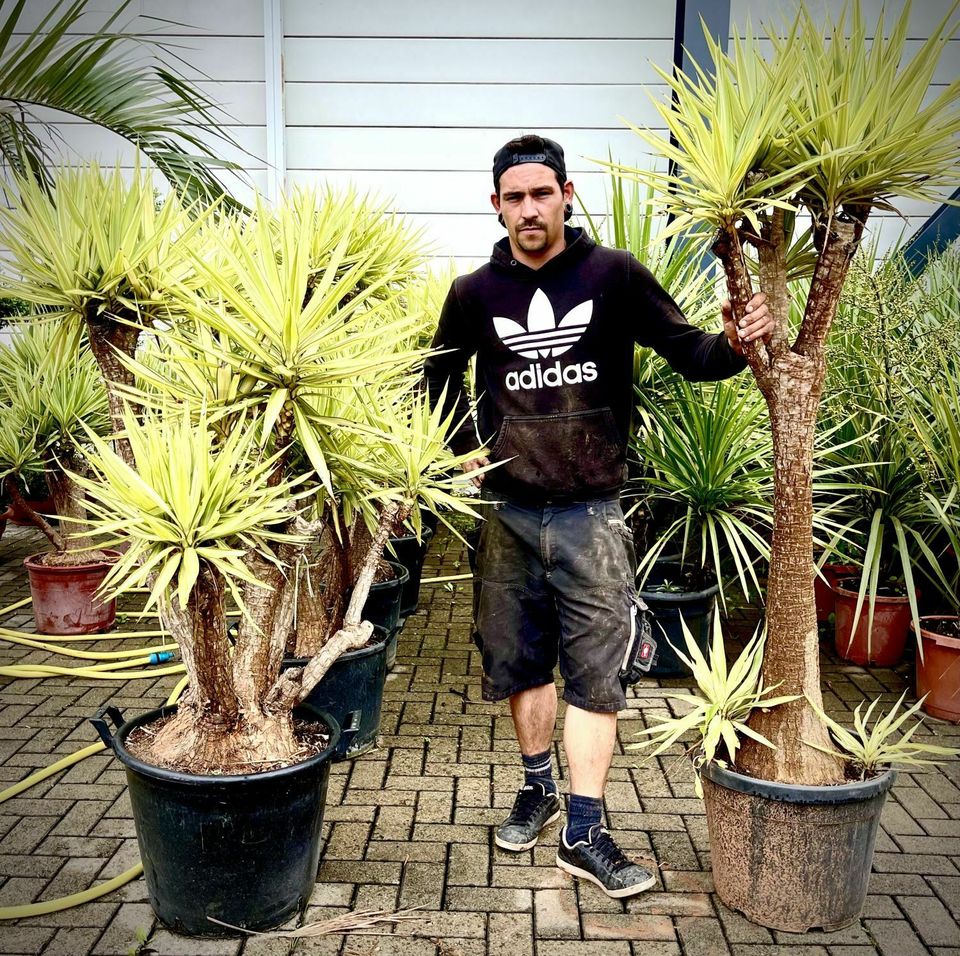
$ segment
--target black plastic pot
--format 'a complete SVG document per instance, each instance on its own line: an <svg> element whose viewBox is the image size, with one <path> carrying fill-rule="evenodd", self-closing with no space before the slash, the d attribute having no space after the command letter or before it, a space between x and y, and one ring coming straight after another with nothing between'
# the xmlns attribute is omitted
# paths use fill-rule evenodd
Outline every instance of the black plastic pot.
<svg viewBox="0 0 960 956"><path fill-rule="evenodd" d="M419 542L414 534L388 539L388 553L394 556L393 559L404 566L408 570L409 578L402 590L400 617L405 619L417 610L423 563L434 532L425 525L421 532L421 538Z"/></svg>
<svg viewBox="0 0 960 956"><path fill-rule="evenodd" d="M403 565L394 561L388 561L395 574L394 579L373 584L362 610L361 617L384 630L391 638L400 626L400 612L402 597L402 590L409 578L409 573ZM388 666L392 663L388 659Z"/></svg>
<svg viewBox="0 0 960 956"><path fill-rule="evenodd" d="M308 706L296 709L295 715L327 724L332 735L327 750L298 764L277 770L245 775L194 775L167 770L139 761L124 746L131 731L176 711L176 706L161 708L124 722L119 709L104 707L92 721L103 739L124 765L150 904L161 922L174 931L194 936L235 936L240 934L211 921L208 917L251 930L269 930L305 908L315 883L319 860L320 837L331 758L340 739L340 727L330 715ZM115 733L107 726L106 717L113 721Z"/></svg>
<svg viewBox="0 0 960 956"><path fill-rule="evenodd" d="M719 589L717 583L702 591L675 592L655 590L656 586L668 581L675 582L681 580L682 570L679 562L661 560L656 562L639 594L654 615L653 636L658 641L657 658L649 673L651 677L689 676L690 671L673 650L671 644L685 653L686 646L680 617L706 657L708 650L715 597Z"/></svg>
<svg viewBox="0 0 960 956"><path fill-rule="evenodd" d="M857 921L865 901L879 819L887 793L897 777L893 770L867 781L831 786L812 786L771 783L711 764L702 769L714 884L722 902L763 926L790 932L805 932L811 929L836 930Z"/></svg>
<svg viewBox="0 0 960 956"><path fill-rule="evenodd" d="M314 708L331 714L343 731L333 759L341 760L358 756L374 746L379 731L386 673L386 653L388 634L382 629L375 626L376 644L347 652L337 659L304 701ZM308 662L307 658L284 658L283 667L305 666Z"/></svg>

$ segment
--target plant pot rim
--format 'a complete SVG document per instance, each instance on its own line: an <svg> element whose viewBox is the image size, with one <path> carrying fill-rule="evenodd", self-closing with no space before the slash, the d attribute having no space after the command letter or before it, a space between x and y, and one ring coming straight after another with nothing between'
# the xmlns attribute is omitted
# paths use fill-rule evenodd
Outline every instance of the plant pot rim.
<svg viewBox="0 0 960 956"><path fill-rule="evenodd" d="M409 572L406 567L398 562L388 559L384 559L394 570L395 574L395 578L379 582L375 582L371 584L370 588L383 588L389 586L393 586L398 583L403 584L409 579Z"/></svg>
<svg viewBox="0 0 960 956"><path fill-rule="evenodd" d="M29 555L23 559L23 565L30 571L37 571L53 575L60 574L72 574L78 571L91 570L96 570L112 566L121 556L120 552L104 548L102 552L110 556L110 560L103 560L70 565L60 565L50 566L43 564L41 559L46 555L53 552L42 552Z"/></svg>
<svg viewBox="0 0 960 956"><path fill-rule="evenodd" d="M851 578L842 578L833 585L833 590L838 593L857 599L860 591L842 587L846 581L856 580ZM909 603L909 596L876 595L874 603L903 604ZM868 593L864 598L864 607L868 607L869 597ZM918 597L920 593L919 589L915 589Z"/></svg>
<svg viewBox="0 0 960 956"><path fill-rule="evenodd" d="M897 772L889 768L877 776L868 780L832 785L813 785L772 782L742 774L720 766L715 761L703 765L700 772L713 783L730 790L778 802L797 804L837 805L865 801L888 791L896 780Z"/></svg>
<svg viewBox="0 0 960 956"><path fill-rule="evenodd" d="M306 704L306 708L325 723L330 733L330 739L323 751L306 759L278 769L244 774L193 774L161 767L146 762L134 756L125 746L125 740L132 731L143 725L176 713L179 705L173 704L160 707L123 722L112 737L111 742L114 754L126 767L151 778L168 783L201 787L214 785L238 786L244 784L275 781L332 758L340 738L341 732L338 722L328 713Z"/></svg>
<svg viewBox="0 0 960 956"><path fill-rule="evenodd" d="M390 637L389 632L380 625L374 625L374 635L379 637L377 643L349 650L338 656L334 662L357 660L377 653L384 649ZM285 655L283 659L284 664L289 667L304 666L313 658L305 657L298 657L291 655Z"/></svg>
<svg viewBox="0 0 960 956"><path fill-rule="evenodd" d="M926 630L923 626L923 621L942 620L958 620L958 615L946 614L948 615L925 615L920 617L920 636L923 640L960 651L960 638L956 638L940 634L934 631ZM913 621L910 621L910 628L916 633Z"/></svg>

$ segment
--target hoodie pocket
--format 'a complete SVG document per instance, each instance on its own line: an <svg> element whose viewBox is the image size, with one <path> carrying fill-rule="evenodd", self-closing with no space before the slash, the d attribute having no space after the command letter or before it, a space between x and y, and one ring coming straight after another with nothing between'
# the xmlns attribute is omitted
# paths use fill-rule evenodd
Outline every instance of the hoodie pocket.
<svg viewBox="0 0 960 956"><path fill-rule="evenodd" d="M625 450L610 409L605 407L593 410L537 416L505 416L496 442L490 454L491 461L506 463L488 474L491 485L505 489L511 486L523 491L544 493L549 496L582 495L618 488L624 481Z"/></svg>

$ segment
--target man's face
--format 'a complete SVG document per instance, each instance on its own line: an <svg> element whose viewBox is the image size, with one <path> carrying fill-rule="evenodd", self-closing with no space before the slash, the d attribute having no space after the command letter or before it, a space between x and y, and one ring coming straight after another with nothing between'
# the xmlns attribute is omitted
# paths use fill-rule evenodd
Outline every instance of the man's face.
<svg viewBox="0 0 960 956"><path fill-rule="evenodd" d="M564 203L572 201L573 185L569 180L561 191L554 170L544 164L525 163L508 168L500 178L499 197L495 194L490 197L494 207L503 217L512 245L535 260L553 255L563 249Z"/></svg>

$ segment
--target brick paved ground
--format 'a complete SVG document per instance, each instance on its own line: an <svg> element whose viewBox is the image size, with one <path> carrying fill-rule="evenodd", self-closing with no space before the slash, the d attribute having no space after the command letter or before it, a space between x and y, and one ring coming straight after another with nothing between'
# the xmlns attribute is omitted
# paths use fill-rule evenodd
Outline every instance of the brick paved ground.
<svg viewBox="0 0 960 956"><path fill-rule="evenodd" d="M577 885L553 865L555 832L533 851L514 856L493 848L490 827L506 813L519 779L517 750L505 708L480 701L477 655L469 638L470 611L467 590L431 585L401 635L398 664L388 679L380 746L355 762L334 765L324 831L323 861L308 921L355 909L421 906L423 919L382 934L304 940L294 950L286 940L210 942L181 939L155 927L141 879L94 903L59 914L0 925L0 952L71 956L125 954L136 948L137 932L149 933L149 952L160 954L343 954L347 956L563 956L671 956L806 954L810 956L960 954L960 762L931 773L901 775L884 813L866 910L860 924L836 934L799 936L760 929L722 906L712 892L705 819L687 768L672 758L644 767L622 748L647 715L666 708L663 688L650 681L640 686L620 722L620 739L607 796L608 819L629 851L657 865L661 882L656 889L626 904L609 900L592 886ZM0 906L70 894L121 872L138 859L121 770L115 760L98 754L0 806ZM0 788L96 739L85 719L107 700L134 713L163 699L176 678L120 683L61 678L0 683ZM905 687L905 670L869 670L825 660L827 706L835 713L848 712L859 700L881 694L891 699ZM0 544L0 606L26 593L20 557L37 547L33 532L10 528ZM427 574L454 573L466 565L458 541L442 534L428 559ZM47 656L0 642L0 662L47 660ZM959 729L931 720L931 732L957 743ZM28 627L29 609L0 622L9 627Z"/></svg>

